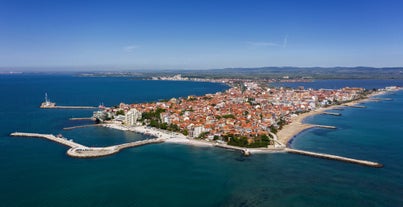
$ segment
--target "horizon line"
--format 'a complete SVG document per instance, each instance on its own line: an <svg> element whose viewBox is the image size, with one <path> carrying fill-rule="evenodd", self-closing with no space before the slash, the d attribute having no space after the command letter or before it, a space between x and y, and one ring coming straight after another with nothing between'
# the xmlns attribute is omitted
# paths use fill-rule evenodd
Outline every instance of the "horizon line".
<svg viewBox="0 0 403 207"><path fill-rule="evenodd" d="M373 66L364 66L360 65L354 66L252 66L228 67L206 68L185 68L187 67L179 68L141 68L130 68L130 66L110 66L104 65L100 66L91 65L87 66L11 66L13 67L5 66L0 66L0 72L33 72L31 73L40 72L126 72L137 71L141 72L152 71L202 71L214 70L237 69L252 69L275 68L292 68L309 69L318 68L323 69L346 68L350 69L355 68L361 68L384 69L403 69L403 66L383 66L379 67ZM39 69L41 70L34 70Z"/></svg>

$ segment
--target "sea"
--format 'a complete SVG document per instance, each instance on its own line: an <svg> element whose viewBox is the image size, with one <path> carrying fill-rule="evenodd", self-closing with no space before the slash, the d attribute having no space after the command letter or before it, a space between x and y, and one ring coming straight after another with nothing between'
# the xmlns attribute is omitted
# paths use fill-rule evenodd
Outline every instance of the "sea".
<svg viewBox="0 0 403 207"><path fill-rule="evenodd" d="M110 206L122 207L137 206L227 206L311 207L336 206L394 207L403 206L403 91L389 93L381 96L392 100L365 102L366 108L343 108L341 116L319 115L307 118L304 122L336 126L338 129L310 129L296 136L291 144L293 148L374 161L384 164L384 168L373 168L354 164L284 153L254 154L249 157L242 157L239 152L215 148L163 143L127 149L111 156L91 159L76 159L66 155L67 147L47 140L32 138L10 137L9 134L15 131L60 134L88 146L107 146L149 138L140 134L99 127L82 128L66 131L64 127L87 124L91 121L73 121L69 118L88 117L92 115L93 110L49 109L40 109L39 105L44 101L44 94L59 105L74 105L97 106L101 103L109 107L122 103L138 103L224 91L228 86L216 83L198 82L135 80L128 78L96 77L79 77L72 75L19 74L15 75L0 75L0 203L1 207ZM306 88L337 88L346 86L363 87L370 89L394 85L403 86L403 80L324 80L307 83L285 83L281 86L293 87L302 86Z"/></svg>

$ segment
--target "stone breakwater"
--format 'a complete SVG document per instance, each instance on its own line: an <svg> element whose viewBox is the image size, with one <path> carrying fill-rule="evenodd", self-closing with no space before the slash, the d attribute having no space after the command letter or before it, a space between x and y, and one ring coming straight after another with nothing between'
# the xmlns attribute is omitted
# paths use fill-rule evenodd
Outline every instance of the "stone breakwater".
<svg viewBox="0 0 403 207"><path fill-rule="evenodd" d="M383 165L379 163L370 161L355 159L339 156L321 153L310 152L308 151L299 150L288 148L286 148L285 151L289 153L299 154L302 155L320 158L324 159L335 160L351 163L356 164L372 167L379 168L383 167Z"/></svg>
<svg viewBox="0 0 403 207"><path fill-rule="evenodd" d="M309 156L318 158L334 160L374 167L383 167L383 165L379 163L368 161L355 159L339 156L321 153L310 152L288 148L278 140L277 136L273 134L274 140L277 144L273 146L269 146L268 148L247 148L232 146L225 144L220 144L207 141L191 139L183 135L176 133L143 126L129 127L113 124L106 124L101 126L122 130L146 134L155 137L155 138L106 147L89 147L82 145L63 137L50 134L29 133L17 132L11 133L10 136L17 137L31 137L42 138L59 143L66 146L70 147L67 152L67 155L78 158L90 158L106 156L114 154L126 148L136 147L144 145L165 142L198 146L216 147L240 151L247 156L253 153L261 153L284 152Z"/></svg>
<svg viewBox="0 0 403 207"><path fill-rule="evenodd" d="M87 158L100 157L109 155L114 154L126 148L136 147L148 144L157 143L161 143L165 141L165 138L160 138L150 139L133 142L117 145L106 147L88 147L62 137L55 136L51 134L27 133L19 132L15 132L10 134L10 136L19 137L31 137L42 138L59 143L60 144L70 147L66 154L72 157L83 158Z"/></svg>

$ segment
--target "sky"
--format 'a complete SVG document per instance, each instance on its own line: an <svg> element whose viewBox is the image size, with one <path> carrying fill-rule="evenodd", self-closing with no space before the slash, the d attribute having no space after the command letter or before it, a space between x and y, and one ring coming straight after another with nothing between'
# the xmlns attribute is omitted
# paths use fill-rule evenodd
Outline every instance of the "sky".
<svg viewBox="0 0 403 207"><path fill-rule="evenodd" d="M322 67L345 66L395 67L403 66L403 0L263 0L201 0L197 1L161 0L127 1L111 0L107 1L75 0L33 0L29 1L11 0L0 0L0 68L77 68L98 69L102 68L115 69L198 69L275 66Z"/></svg>

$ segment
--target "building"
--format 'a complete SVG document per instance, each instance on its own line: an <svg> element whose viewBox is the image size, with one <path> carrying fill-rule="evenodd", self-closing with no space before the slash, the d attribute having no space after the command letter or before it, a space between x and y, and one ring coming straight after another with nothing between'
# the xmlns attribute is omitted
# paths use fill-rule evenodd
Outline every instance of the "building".
<svg viewBox="0 0 403 207"><path fill-rule="evenodd" d="M132 126L136 125L138 120L141 119L142 114L141 113L141 112L136 109L132 109L134 108L130 109L126 114L125 119L125 124L128 126Z"/></svg>
<svg viewBox="0 0 403 207"><path fill-rule="evenodd" d="M205 131L204 127L202 126L196 126L198 127L194 127L192 132L191 134L193 138L195 138L199 136L199 135Z"/></svg>

